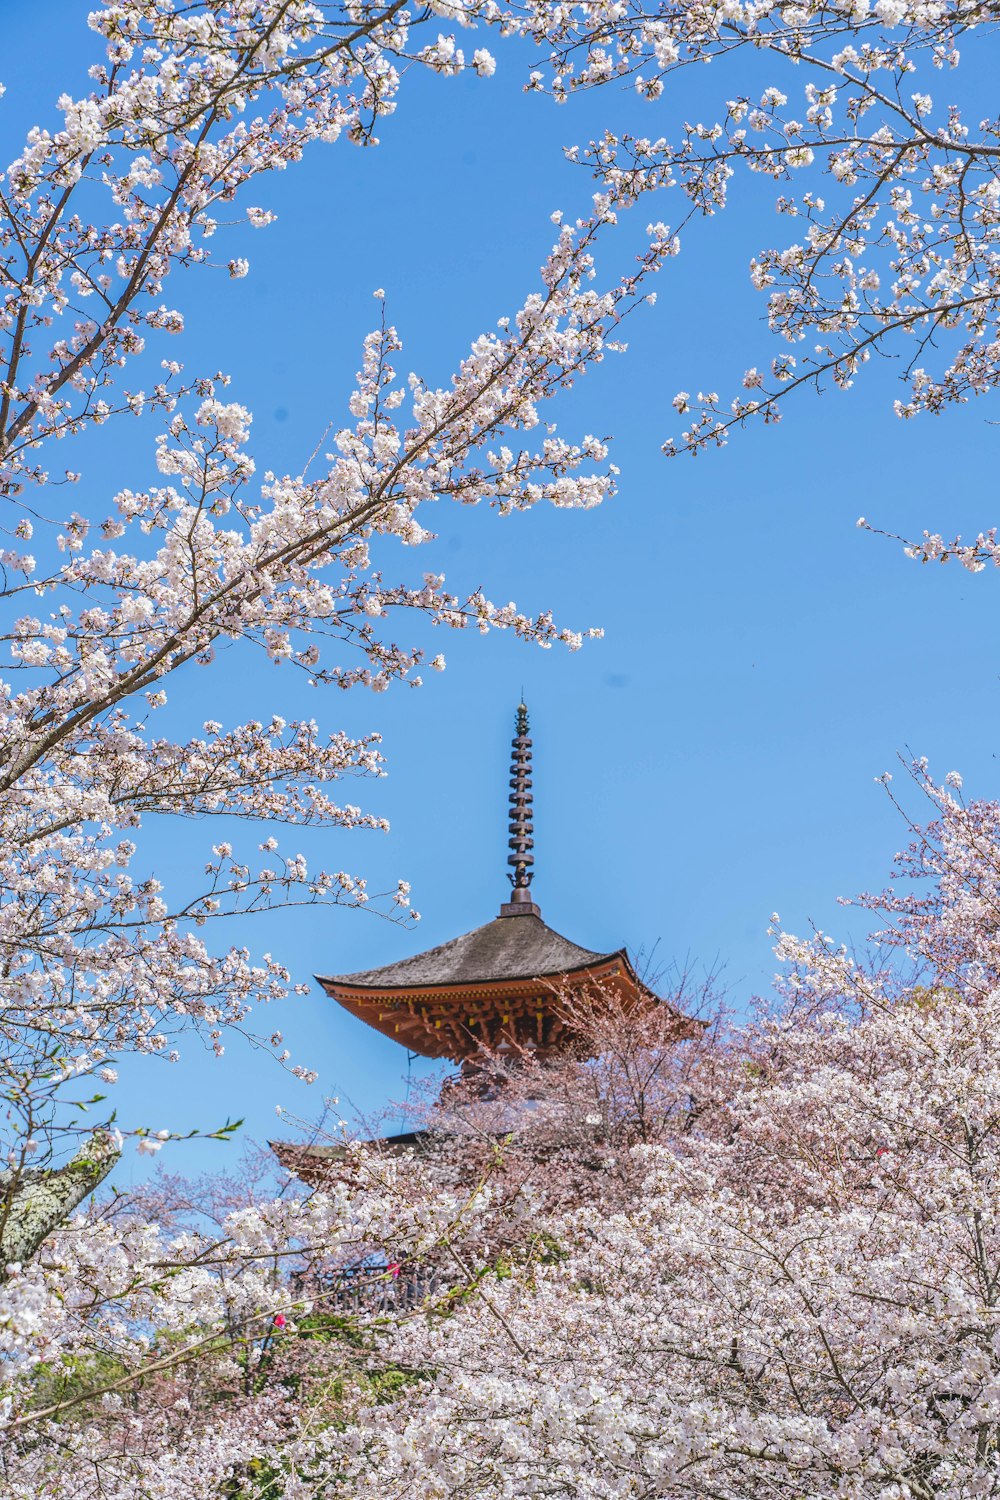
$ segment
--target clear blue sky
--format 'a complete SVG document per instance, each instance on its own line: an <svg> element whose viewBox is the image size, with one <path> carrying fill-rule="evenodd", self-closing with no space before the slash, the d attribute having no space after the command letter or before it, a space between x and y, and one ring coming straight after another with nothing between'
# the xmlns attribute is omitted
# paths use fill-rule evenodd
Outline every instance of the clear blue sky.
<svg viewBox="0 0 1000 1500"><path fill-rule="evenodd" d="M835 899L881 883L904 831L874 779L909 747L942 773L958 767L972 795L998 794L997 578L911 564L890 544L856 530L858 514L900 532L977 530L995 518L995 400L903 425L891 412L896 366L873 368L849 395L801 396L778 428L747 431L722 452L666 462L659 443L677 427L669 402L678 388L732 390L744 368L776 353L746 273L748 256L781 231L763 181L739 184L730 216L699 228L658 282L659 305L629 327L629 354L609 359L561 409L565 435L614 434L621 496L590 514L542 511L502 521L487 511L441 510L438 540L414 561L446 572L450 583L607 632L577 655L526 648L505 637L435 636L450 665L418 692L318 694L262 660L233 657L220 674L189 677L191 720L310 713L328 730L381 731L391 775L351 794L392 821L392 834L314 835L295 840L314 862L359 870L377 890L407 877L424 920L411 933L354 912L280 912L244 932L253 949L282 956L297 978L383 964L490 920L504 895L506 767L514 707L524 687L536 745L536 894L548 923L586 947L653 948L661 959L724 960L737 1004L767 987L774 967L766 930L773 909L793 931L814 923L848 939L866 928ZM473 337L519 305L552 238L551 210L584 208L590 180L559 153L612 123L665 134L677 118L708 118L734 86L718 67L694 69L659 106L608 89L561 108L519 92L526 59L499 48L493 80L408 78L378 151L323 147L250 198L279 212L278 224L231 246L251 259L251 276L231 285L221 271L176 278L167 297L186 312L190 334L163 350L194 369L231 371L234 396L254 409L257 468L298 471L331 420L340 425L379 285L406 344L401 364L445 380ZM255 1138L276 1134L275 1105L314 1118L330 1093L368 1111L401 1094L406 1055L317 994L265 1019L322 1078L310 1091L238 1044L217 1064L189 1043L182 1065L136 1067L118 1086L123 1117L182 1129L244 1114ZM0 0L3 158L14 156L27 123L53 123L52 103L62 90L82 92L94 45L81 3ZM150 475L153 428L124 424L84 454L82 508ZM177 890L202 865L213 828L190 823L149 832L148 860ZM167 1167L223 1165L234 1149L211 1146L162 1154ZM637 223L614 252L625 260ZM120 1180L146 1169L130 1157Z"/></svg>

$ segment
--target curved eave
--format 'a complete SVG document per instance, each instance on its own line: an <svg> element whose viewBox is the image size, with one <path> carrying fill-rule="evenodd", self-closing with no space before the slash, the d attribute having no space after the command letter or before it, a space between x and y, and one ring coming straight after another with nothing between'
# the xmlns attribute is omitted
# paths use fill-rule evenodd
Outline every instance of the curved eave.
<svg viewBox="0 0 1000 1500"><path fill-rule="evenodd" d="M358 1175L351 1146L392 1154L400 1154L407 1150L419 1150L428 1135L424 1130L413 1130L375 1139L336 1145L314 1145L285 1141L268 1141L268 1145L282 1167L295 1176L313 1186L322 1186L334 1179L350 1181L356 1179Z"/></svg>
<svg viewBox="0 0 1000 1500"><path fill-rule="evenodd" d="M349 978L314 976L332 998L351 994L386 997L427 997L461 991L499 990L511 985L535 985L542 983L553 985L555 981L567 981L576 977L592 975L614 966L623 966L636 987L645 988L637 977L625 949L620 949L606 955L599 955L598 961L565 969L555 969L537 973L501 978L484 977L466 981L450 981L428 982L416 985L406 983L378 985L351 982Z"/></svg>
<svg viewBox="0 0 1000 1500"><path fill-rule="evenodd" d="M558 1044L551 1033L558 995L561 989L578 990L597 983L616 991L626 1010L643 1003L664 1004L637 976L624 948L579 968L511 979L431 984L418 987L353 985L337 979L317 977L327 994L348 1012L412 1052L429 1058L459 1060L477 1053L490 1033L510 1025L512 1036L535 1020L550 1020L546 1051Z"/></svg>

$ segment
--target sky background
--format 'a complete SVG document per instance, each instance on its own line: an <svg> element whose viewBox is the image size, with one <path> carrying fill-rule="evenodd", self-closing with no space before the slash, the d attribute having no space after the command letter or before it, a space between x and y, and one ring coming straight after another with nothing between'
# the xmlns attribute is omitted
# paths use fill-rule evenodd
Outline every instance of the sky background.
<svg viewBox="0 0 1000 1500"><path fill-rule="evenodd" d="M743 370L778 353L747 275L748 257L786 232L763 180L737 182L731 211L695 230L657 281L658 305L630 322L628 354L610 357L558 408L563 435L613 434L621 494L593 513L539 511L509 518L453 507L432 518L440 540L399 560L400 571L442 570L458 594L476 588L576 628L603 625L606 637L576 653L527 647L504 635L434 634L449 663L420 690L311 692L285 669L236 653L209 674L193 668L169 690L190 721L311 714L326 731L381 732L389 775L349 794L392 822L392 833L282 834L282 847L366 876L375 891L409 879L422 921L412 932L351 910L280 912L230 935L284 959L297 979L382 965L491 920L505 894L507 760L515 706L524 691L535 745L536 898L549 925L588 948L654 951L656 963L723 964L734 1005L767 990L775 967L766 928L773 910L793 932L813 923L847 941L864 936L866 920L836 900L882 883L906 832L876 778L909 751L929 757L933 771L962 770L970 795L998 795L997 577L911 563L895 545L856 529L859 514L892 532L975 531L995 521L995 400L903 424L892 414L899 364L880 361L847 394L799 395L778 427L747 429L722 451L667 462L659 445L680 427L669 404L677 389L734 391ZM247 200L276 210L279 221L265 232L238 231L219 250L251 259L249 278L230 284L223 269L174 278L166 300L184 310L189 332L155 350L195 370L232 373L231 397L252 407L257 470L299 471L330 423L343 425L362 340L376 319L370 292L382 286L405 347L398 366L444 382L474 337L520 305L552 240L551 211L585 212L591 179L560 152L612 126L666 134L683 118L712 118L735 85L720 67L693 69L655 106L610 88L560 107L520 92L529 57L498 44L494 79L408 77L378 150L318 146L298 168L255 186ZM189 1041L180 1065L134 1064L116 1094L122 1120L183 1130L246 1116L245 1139L287 1134L275 1106L312 1121L335 1095L334 1118L372 1114L405 1094L406 1054L315 992L259 1023L283 1030L296 1060L320 1071L311 1090L283 1074L264 1055L232 1042L219 1062ZM86 29L87 3L0 1L3 159L13 158L30 123L58 124L53 102L63 90L82 94L98 40ZM151 479L154 424L111 427L65 460L85 473L76 508L102 511L115 490ZM218 828L184 823L148 830L143 858L175 890L201 868ZM238 1146L170 1146L163 1165L193 1171L232 1164ZM669 201L641 207L609 247L609 269L626 264L647 218L678 215ZM149 1168L131 1153L117 1172L123 1185Z"/></svg>

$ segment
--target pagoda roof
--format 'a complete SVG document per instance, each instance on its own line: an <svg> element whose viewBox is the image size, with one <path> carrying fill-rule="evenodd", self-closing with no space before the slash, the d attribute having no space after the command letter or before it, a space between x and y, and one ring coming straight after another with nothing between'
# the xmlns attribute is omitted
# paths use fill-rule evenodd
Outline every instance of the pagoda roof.
<svg viewBox="0 0 1000 1500"><path fill-rule="evenodd" d="M534 864L531 757L527 710L523 702L518 707L510 770L508 864L511 890L496 919L424 952L376 968L317 978L327 994L351 1014L418 1055L475 1066L477 1058L490 1051L529 1052L541 1060L582 1044L564 1000L599 996L601 1004L627 1014L637 1006L664 1005L637 974L624 948L604 953L579 946L545 924L531 890ZM678 1023L690 1029L690 1023L678 1016Z"/></svg>
<svg viewBox="0 0 1000 1500"><path fill-rule="evenodd" d="M637 1004L663 1004L637 976L624 948L606 954L580 947L544 924L535 906L508 904L498 918L456 939L393 964L340 976L316 976L328 995L356 1017L421 1056L462 1061L473 1059L483 1048L528 1047L540 1057L564 1050L571 1040L560 999L603 991L606 1003L630 1009Z"/></svg>
<svg viewBox="0 0 1000 1500"><path fill-rule="evenodd" d="M545 924L540 916L528 910L501 916L469 932L426 951L381 967L338 976L316 976L324 987L398 991L425 990L429 988L478 985L507 981L547 979L626 957L624 948L606 954L580 947Z"/></svg>
<svg viewBox="0 0 1000 1500"><path fill-rule="evenodd" d="M283 1141L269 1141L268 1144L283 1168L313 1186L323 1186L334 1175L345 1176L350 1174L352 1144L398 1154L410 1148L421 1149L430 1137L429 1130L419 1128L360 1142L317 1145Z"/></svg>

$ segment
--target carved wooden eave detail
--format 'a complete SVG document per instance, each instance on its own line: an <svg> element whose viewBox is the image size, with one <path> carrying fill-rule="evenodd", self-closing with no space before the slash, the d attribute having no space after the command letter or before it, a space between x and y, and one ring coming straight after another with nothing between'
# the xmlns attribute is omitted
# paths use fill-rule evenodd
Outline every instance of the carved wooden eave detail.
<svg viewBox="0 0 1000 1500"><path fill-rule="evenodd" d="M600 993L605 1004L617 1004L626 1012L641 1004L663 1004L638 978L624 950L602 955L581 950L546 927L537 916L504 917L437 949L379 971L318 979L327 994L351 1014L420 1056L462 1062L485 1048L496 1051L508 1046L530 1050L541 1056L566 1050L570 1042L560 1001L563 996L579 999ZM543 968L531 961L532 951L565 946L585 961ZM476 965L468 960L469 948L492 958L491 968L475 972ZM517 929L516 935L493 931L502 925ZM536 924L540 932L524 930Z"/></svg>

